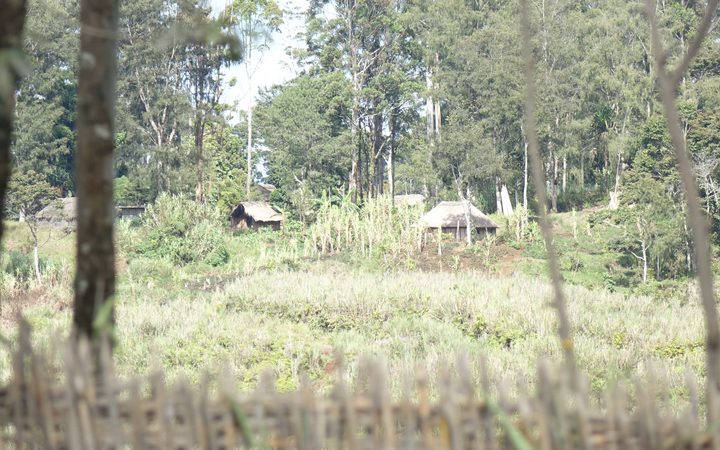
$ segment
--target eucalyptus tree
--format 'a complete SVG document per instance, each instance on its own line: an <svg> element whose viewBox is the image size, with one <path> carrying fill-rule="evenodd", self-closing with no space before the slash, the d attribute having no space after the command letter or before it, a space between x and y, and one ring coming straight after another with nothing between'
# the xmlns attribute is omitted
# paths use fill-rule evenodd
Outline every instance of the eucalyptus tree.
<svg viewBox="0 0 720 450"><path fill-rule="evenodd" d="M244 67L247 83L246 115L247 127L247 136L246 157L247 161L246 196L250 194L253 178L252 154L253 150L253 79L260 61L258 57L267 49L271 41L272 33L278 31L280 26L283 22L283 11L275 0L233 0L223 11L223 20L230 24L238 37L242 53L242 63Z"/></svg>
<svg viewBox="0 0 720 450"><path fill-rule="evenodd" d="M188 91L192 133L194 140L195 186L195 201L199 203L204 201L204 183L206 159L203 151L208 121L220 119L220 100L222 85L224 80L221 68L233 58L233 48L229 48L223 34L223 27L227 25L225 18L221 16L221 22L215 22L210 17L211 9L203 4L188 1L180 3L183 29L194 31L182 33L184 44L181 48L181 71L182 87Z"/></svg>
<svg viewBox="0 0 720 450"><path fill-rule="evenodd" d="M118 91L119 122L120 128L117 169L121 173L129 173L131 177L145 177L150 185L150 200L169 187L173 172L178 165L181 137L188 120L190 105L188 95L183 90L183 42L179 33L181 18L180 4L160 0L137 0L122 3L120 25Z"/></svg>

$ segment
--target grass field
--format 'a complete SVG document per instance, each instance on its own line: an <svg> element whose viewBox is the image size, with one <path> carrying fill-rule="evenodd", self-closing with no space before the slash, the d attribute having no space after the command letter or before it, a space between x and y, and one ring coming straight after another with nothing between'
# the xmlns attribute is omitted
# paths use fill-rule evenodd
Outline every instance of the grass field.
<svg viewBox="0 0 720 450"><path fill-rule="evenodd" d="M294 258L280 235L229 235L230 262L219 269L196 263L179 268L167 260L122 254L117 258L120 277L117 300L118 368L124 374L145 373L156 363L173 375L183 374L197 381L205 369L217 369L226 365L235 371L240 387L247 390L255 384L261 371L271 369L281 389L294 388L304 374L322 388L331 382L335 352L343 354L353 371L360 355L384 355L394 374L421 365L432 371L441 365L451 364L458 353L468 353L475 361L484 355L495 380L531 380L539 357L559 361L559 348L555 334L555 318L548 283L516 269L523 264L535 265L542 259L511 255L486 265L487 255L480 246L471 251L449 244L440 257L431 249L412 270L401 267L390 268L361 259L344 257ZM567 290L578 360L596 393L616 380L645 375L649 362L659 368L661 387L671 401L685 397L685 375L688 368L699 377L703 377L702 318L697 302L687 298L660 299L568 285ZM4 285L3 325L12 325L10 302L16 302L36 329L37 340L56 344L69 327L72 236L67 236L42 249L56 275L43 287L20 288ZM7 247L20 248L24 229L12 226ZM7 361L0 358L0 372L5 372ZM270 257L279 246L282 257Z"/></svg>

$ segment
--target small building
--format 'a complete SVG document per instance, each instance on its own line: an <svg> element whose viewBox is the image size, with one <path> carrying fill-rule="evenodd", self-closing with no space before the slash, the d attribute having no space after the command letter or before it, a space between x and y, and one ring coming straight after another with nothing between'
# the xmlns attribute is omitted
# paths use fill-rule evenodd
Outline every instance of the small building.
<svg viewBox="0 0 720 450"><path fill-rule="evenodd" d="M271 193L277 189L274 185L266 183L257 183L256 188L260 195L265 201L269 201Z"/></svg>
<svg viewBox="0 0 720 450"><path fill-rule="evenodd" d="M463 201L442 201L434 208L421 217L421 223L431 232L440 230L444 233L453 235L456 240L464 240L467 236L466 209ZM476 232L477 236L494 235L498 227L491 219L470 203L470 217L471 226Z"/></svg>
<svg viewBox="0 0 720 450"><path fill-rule="evenodd" d="M117 219L132 219L141 215L145 212L145 206L117 206Z"/></svg>
<svg viewBox="0 0 720 450"><path fill-rule="evenodd" d="M73 229L76 225L76 219L77 203L75 197L68 197L54 200L44 208L37 213L36 218L41 223L56 228L62 228Z"/></svg>
<svg viewBox="0 0 720 450"><path fill-rule="evenodd" d="M400 207L423 207L425 199L424 195L420 194L403 194L401 195L394 195L394 202L395 206Z"/></svg>
<svg viewBox="0 0 720 450"><path fill-rule="evenodd" d="M275 230L279 230L283 219L283 215L267 202L255 201L247 201L239 204L234 208L230 216L232 229L237 229L248 228L257 229L261 227L269 227Z"/></svg>

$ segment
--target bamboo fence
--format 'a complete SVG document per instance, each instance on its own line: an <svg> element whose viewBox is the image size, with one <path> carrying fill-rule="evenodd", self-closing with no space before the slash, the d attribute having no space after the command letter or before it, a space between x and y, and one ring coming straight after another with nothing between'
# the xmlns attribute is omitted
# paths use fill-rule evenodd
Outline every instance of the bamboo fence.
<svg viewBox="0 0 720 450"><path fill-rule="evenodd" d="M160 371L148 376L118 379L106 346L93 353L85 342L69 344L61 368L50 370L51 363L31 346L29 326L22 324L17 342L11 350L12 372L8 381L0 387L0 448L97 449L137 448L154 449L221 449L244 448L301 449L490 449L603 449L712 448L712 434L705 432L698 414L697 387L690 382L690 399L683 413L662 414L652 382L636 383L632 397L621 387L607 392L603 402L593 401L583 380L578 391L553 374L566 374L563 370L553 371L541 362L533 391L510 396L509 389L491 386L482 367L479 386L474 385L470 363L460 357L455 369L439 373L433 394L426 375L419 371L408 377L403 394L394 399L388 386L388 374L379 360L368 360L354 389L345 383L341 363L336 384L328 394L319 394L307 382L294 392L278 392L270 379L261 380L254 392L239 395L233 391L231 378L221 376L215 384L208 379L195 386L180 380L169 385Z"/></svg>

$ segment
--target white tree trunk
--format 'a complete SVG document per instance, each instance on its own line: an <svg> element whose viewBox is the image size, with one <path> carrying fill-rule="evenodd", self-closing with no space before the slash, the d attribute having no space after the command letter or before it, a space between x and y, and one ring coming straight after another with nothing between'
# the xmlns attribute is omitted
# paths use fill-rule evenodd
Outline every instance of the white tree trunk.
<svg viewBox="0 0 720 450"><path fill-rule="evenodd" d="M646 246L644 241L642 241L641 244L642 250L643 272L643 283L646 283L647 281L648 264L647 257L647 246Z"/></svg>
<svg viewBox="0 0 720 450"><path fill-rule="evenodd" d="M525 209L528 209L528 143L526 140L524 143L524 163L523 186L523 205Z"/></svg>
<svg viewBox="0 0 720 450"><path fill-rule="evenodd" d="M506 185L503 184L501 188L501 195L502 213L506 216L511 216L513 213L513 209L508 190Z"/></svg>
<svg viewBox="0 0 720 450"><path fill-rule="evenodd" d="M41 285L42 283L41 275L39 265L39 247L37 238L34 238L33 259L35 273L38 285Z"/></svg>
<svg viewBox="0 0 720 450"><path fill-rule="evenodd" d="M249 199L252 186L252 168L252 114L252 73L250 57L249 57L246 63L246 72L248 80L248 84L247 115L247 126L248 130L247 143L247 169L246 192L246 197L248 197ZM250 56L250 52L248 50L249 56Z"/></svg>

